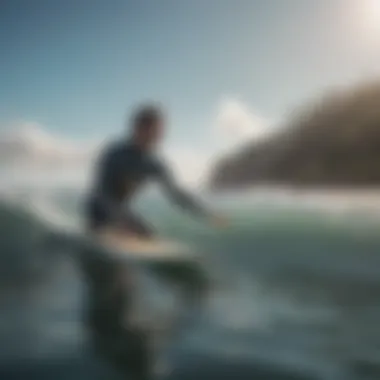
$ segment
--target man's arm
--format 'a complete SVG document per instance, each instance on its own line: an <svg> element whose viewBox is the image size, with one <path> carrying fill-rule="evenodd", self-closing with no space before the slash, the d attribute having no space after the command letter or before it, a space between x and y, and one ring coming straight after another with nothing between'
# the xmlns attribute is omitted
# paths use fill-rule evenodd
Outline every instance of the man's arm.
<svg viewBox="0 0 380 380"><path fill-rule="evenodd" d="M210 215L208 210L202 204L186 191L180 188L177 184L174 178L165 166L160 165L158 169L158 179L167 195L169 196L171 200L179 206L191 212L196 215L208 218Z"/></svg>

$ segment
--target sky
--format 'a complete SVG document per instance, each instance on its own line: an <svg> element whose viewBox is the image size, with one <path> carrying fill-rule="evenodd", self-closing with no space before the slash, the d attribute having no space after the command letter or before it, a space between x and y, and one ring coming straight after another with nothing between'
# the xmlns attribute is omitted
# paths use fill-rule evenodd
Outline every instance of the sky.
<svg viewBox="0 0 380 380"><path fill-rule="evenodd" d="M27 126L77 141L115 135L123 130L126 117L133 106L145 101L158 101L168 109L171 121L167 145L169 150L191 153L195 148L205 151L218 148L219 141L214 129L236 128L236 134L248 138L281 122L295 107L333 87L352 83L364 77L379 74L378 60L380 56L380 0L102 0L0 0L0 132Z"/></svg>

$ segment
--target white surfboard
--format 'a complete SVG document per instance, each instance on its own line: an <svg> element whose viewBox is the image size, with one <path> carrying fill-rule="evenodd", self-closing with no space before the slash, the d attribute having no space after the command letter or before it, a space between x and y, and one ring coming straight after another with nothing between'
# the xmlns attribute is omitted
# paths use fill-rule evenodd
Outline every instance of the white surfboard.
<svg viewBox="0 0 380 380"><path fill-rule="evenodd" d="M148 240L126 236L116 231L110 229L92 236L88 238L90 245L103 251L105 255L111 259L138 263L151 262L173 262L196 261L198 256L193 249L186 245L173 241L155 238Z"/></svg>

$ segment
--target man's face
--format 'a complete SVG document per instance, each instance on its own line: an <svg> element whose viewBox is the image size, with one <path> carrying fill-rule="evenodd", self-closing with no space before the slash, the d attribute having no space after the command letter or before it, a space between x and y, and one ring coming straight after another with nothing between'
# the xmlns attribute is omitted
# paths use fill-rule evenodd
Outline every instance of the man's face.
<svg viewBox="0 0 380 380"><path fill-rule="evenodd" d="M152 150L156 148L157 146L161 141L163 137L164 127L164 122L163 120L159 120L142 129L140 133L139 139L140 143L144 149L148 150Z"/></svg>

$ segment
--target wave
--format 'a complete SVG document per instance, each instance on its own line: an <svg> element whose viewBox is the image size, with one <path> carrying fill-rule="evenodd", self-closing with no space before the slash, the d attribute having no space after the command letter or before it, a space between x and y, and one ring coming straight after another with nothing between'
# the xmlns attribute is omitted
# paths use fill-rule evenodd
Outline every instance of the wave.
<svg viewBox="0 0 380 380"><path fill-rule="evenodd" d="M83 253L90 254L96 257L98 253L105 254L112 254L94 244L88 245L88 240L80 224L79 220L69 216L57 207L42 199L29 199L14 197L8 197L0 200L0 286L10 285L11 287L43 283L47 283L48 279L61 264L58 259L63 257L74 259L75 266L80 271ZM195 287L198 279L205 282L207 277L200 267L196 267L189 262L172 262L166 260L142 266L133 266L137 286L138 302L135 307L134 318L151 325L156 325L171 318L169 314L175 314L174 309L179 306L175 298L179 295L176 291L178 285L188 284ZM168 309L169 313L163 309Z"/></svg>
<svg viewBox="0 0 380 380"><path fill-rule="evenodd" d="M39 214L21 204L17 204L10 198L1 200L0 206L0 281L5 282L11 281L18 283L27 281L33 278L37 278L46 268L46 262L50 261L45 249L46 242L52 232L44 221L36 216Z"/></svg>
<svg viewBox="0 0 380 380"><path fill-rule="evenodd" d="M217 349L224 347L237 356L250 356L249 360L280 362L285 352L296 357L306 364L308 359L301 354L309 352L313 359L314 351L335 350L334 356L347 358L346 349L356 350L355 340L361 339L360 351L371 347L369 333L377 343L380 339L377 330L380 256L378 252L380 246L376 228L370 233L361 218L343 217L339 223L325 214L311 213L303 207L276 207L268 202L259 203L251 202L248 197L226 207L233 220L231 228L221 233L198 229L189 221L172 216L169 211L161 212L162 204L158 203L157 218L181 240L195 241L207 255L207 277L216 270L227 286L212 296L205 312L207 320L197 326L197 332L192 332L187 344L197 350L202 346L209 356L211 352L222 355ZM41 278L52 270L52 250L46 242L59 237L68 243L59 245L66 252L79 230L80 220L46 198L27 201L15 197L0 201L0 278L14 278L13 273L18 273L18 279ZM159 286L150 274L145 273L140 284L138 299L143 302L142 311L149 307L152 312L145 313L150 324L158 316L169 316L178 305L164 286ZM355 351L352 356L363 355Z"/></svg>

